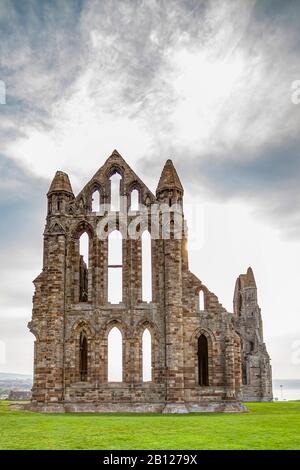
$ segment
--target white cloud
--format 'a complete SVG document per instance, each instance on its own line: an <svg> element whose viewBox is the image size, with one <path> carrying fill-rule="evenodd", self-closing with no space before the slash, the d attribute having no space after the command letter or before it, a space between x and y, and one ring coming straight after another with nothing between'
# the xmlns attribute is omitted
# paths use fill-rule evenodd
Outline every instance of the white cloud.
<svg viewBox="0 0 300 470"><path fill-rule="evenodd" d="M254 266L265 327L265 335L272 352L276 349L276 335L300 331L298 297L300 253L298 240L282 239L281 233L299 233L299 192L295 183L299 171L297 143L300 120L299 108L291 103L291 83L299 77L298 40L297 7L285 7L284 12L272 10L272 18L265 15L260 2L196 2L173 1L171 7L163 8L160 2L86 2L79 14L65 4L59 12L48 10L40 17L37 10L28 12L28 31L24 30L19 14L7 5L9 24L15 25L15 35L3 37L4 60L8 98L5 106L0 108L3 115L1 134L2 151L9 160L32 174L23 179L17 174L1 181L3 216L7 219L15 209L8 205L17 193L25 198L41 176L50 180L58 168L69 172L74 191L79 191L115 147L149 185L155 186L165 159L174 156L186 190L186 201L199 197L203 226L198 227L199 250L191 243L191 269L216 293L227 308L231 309L235 277L250 265ZM24 256L15 249L16 260L11 264L3 246L0 252L8 271L3 276L2 289L6 312L11 308L12 316L25 319L29 305L23 298L32 293L31 280L40 265L41 245L29 256ZM36 235L42 237L41 207L46 203L41 185L33 199L42 198L35 219L28 219ZM274 353L276 376L280 376L283 366ZM26 358L31 358L30 347L27 338L23 344ZM21 370L14 355L9 366ZM29 230L23 247L31 246ZM24 311L15 311L18 304L24 305ZM285 158L287 171L282 164L281 155ZM250 161L254 165L242 165Z"/></svg>

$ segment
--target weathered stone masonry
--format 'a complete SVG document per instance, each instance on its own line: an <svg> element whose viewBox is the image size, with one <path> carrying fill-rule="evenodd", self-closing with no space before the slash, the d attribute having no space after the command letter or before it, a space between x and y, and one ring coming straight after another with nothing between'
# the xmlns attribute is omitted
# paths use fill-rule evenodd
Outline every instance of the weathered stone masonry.
<svg viewBox="0 0 300 470"><path fill-rule="evenodd" d="M270 362L263 339L261 315L257 302L257 289L251 268L237 279L234 297L234 313L227 312L219 302L217 297L189 270L185 229L179 238L173 232L168 240L162 236L152 239L152 302L142 301L142 268L141 235L144 230L151 229L151 208L156 204L164 202L169 206L176 203L181 208L184 190L171 160L167 161L162 172L155 197L131 169L118 152L114 151L97 173L78 195L74 196L68 176L62 172L57 172L48 191L48 211L44 237L43 271L34 281L35 288L32 319L28 326L35 336L34 375L31 409L46 411L136 411L175 412L200 411L244 411L243 400L270 401L272 397L271 372ZM108 214L92 211L92 200L95 190L100 192L100 207L110 204L111 196L110 177L116 173L120 175L120 194L127 197L129 206L132 189L138 189L139 203L148 207L148 223L138 223L136 239L127 238L127 228L121 212L117 214L117 227L123 236L122 285L122 302L115 304L108 303L108 241L97 236L97 226ZM123 354L123 380L119 382L108 382L108 333L116 326L122 334ZM143 382L142 365L142 335L146 328L150 331L152 344L152 381ZM79 253L79 238L84 232L89 236L89 264L85 264ZM199 302L200 290L204 296L204 307ZM129 212L129 223L138 214ZM160 213L160 230L164 220ZM107 236L111 229L106 226Z"/></svg>

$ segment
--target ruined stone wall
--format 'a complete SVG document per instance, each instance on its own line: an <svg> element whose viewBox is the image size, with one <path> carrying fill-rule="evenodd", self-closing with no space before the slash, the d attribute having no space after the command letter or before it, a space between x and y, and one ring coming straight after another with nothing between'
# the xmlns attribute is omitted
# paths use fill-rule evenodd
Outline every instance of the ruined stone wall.
<svg viewBox="0 0 300 470"><path fill-rule="evenodd" d="M270 362L270 358L267 352L265 344L263 340L263 329L262 324L261 311L258 305L257 294L257 288L252 270L249 268L246 275L240 275L237 281L234 298L235 312L235 327L241 338L242 385L241 388L241 396L244 401L271 401L273 397L272 394L272 374Z"/></svg>
<svg viewBox="0 0 300 470"><path fill-rule="evenodd" d="M43 271L34 282L33 315L29 326L35 337L34 382L31 402L45 411L52 410L55 404L57 411L157 411L174 412L199 411L243 411L239 401L243 390L242 381L243 348L241 342L246 330L237 316L226 311L212 292L189 271L186 247L186 233L182 224L182 237L177 237L174 227L175 213L171 212L171 236L164 237L165 221L164 216L150 211L159 201L182 208L183 189L171 161L166 162L155 197L116 151L75 198L67 174L57 172L48 193L48 212L44 237L44 254ZM123 297L119 304L108 303L108 234L116 228L122 233L122 271ZM159 236L152 238L152 302L142 301L142 261L141 236L144 230L153 231L150 217L159 217ZM108 334L116 326L122 334L123 357L123 376L121 382L108 382ZM269 393L269 362L260 341L259 346L259 366L256 371L257 356L249 369L253 375L252 381L256 391L258 384L255 378L258 373L262 399ZM112 227L107 221L111 196L110 178L116 171L121 175L120 195L128 197L122 200L123 212L116 213L116 226ZM142 335L146 328L150 331L152 343L152 382L142 382ZM87 298L81 296L81 288L83 264L79 252L79 238L85 232L89 238L87 282ZM203 334L207 342L208 384L199 386L198 339ZM130 195L133 188L139 191L139 203L144 205L147 217L138 219L136 211L125 215L130 205ZM80 336L83 331L87 340L87 375L83 381L80 371ZM95 190L100 192L100 212L92 212L92 197ZM205 306L199 309L199 290L204 292ZM135 237L128 237L128 225L136 233ZM99 223L104 231L99 238Z"/></svg>

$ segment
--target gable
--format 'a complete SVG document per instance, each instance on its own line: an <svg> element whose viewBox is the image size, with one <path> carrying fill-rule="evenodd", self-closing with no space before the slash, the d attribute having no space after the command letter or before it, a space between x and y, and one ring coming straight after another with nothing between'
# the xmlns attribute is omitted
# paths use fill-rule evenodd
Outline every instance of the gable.
<svg viewBox="0 0 300 470"><path fill-rule="evenodd" d="M155 202L155 196L139 177L136 174L118 152L115 149L110 156L77 196L75 200L78 204L82 201L86 202L93 192L97 189L100 193L102 198L107 198L110 193L110 179L113 174L119 173L122 178L120 188L121 195L129 197L133 189L137 189L140 193L141 204L145 204L147 197L151 202Z"/></svg>

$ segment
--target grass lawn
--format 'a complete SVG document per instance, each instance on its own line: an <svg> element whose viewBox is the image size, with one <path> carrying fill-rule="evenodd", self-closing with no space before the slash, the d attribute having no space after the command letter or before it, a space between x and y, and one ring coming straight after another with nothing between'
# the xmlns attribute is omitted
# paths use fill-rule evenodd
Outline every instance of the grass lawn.
<svg viewBox="0 0 300 470"><path fill-rule="evenodd" d="M41 414L26 411L10 410L6 401L0 401L0 449L105 449L109 450L118 449L159 449L163 450L190 449L300 449L300 401L277 403L252 403L247 405L250 412L241 414L201 414L179 415L123 414Z"/></svg>

